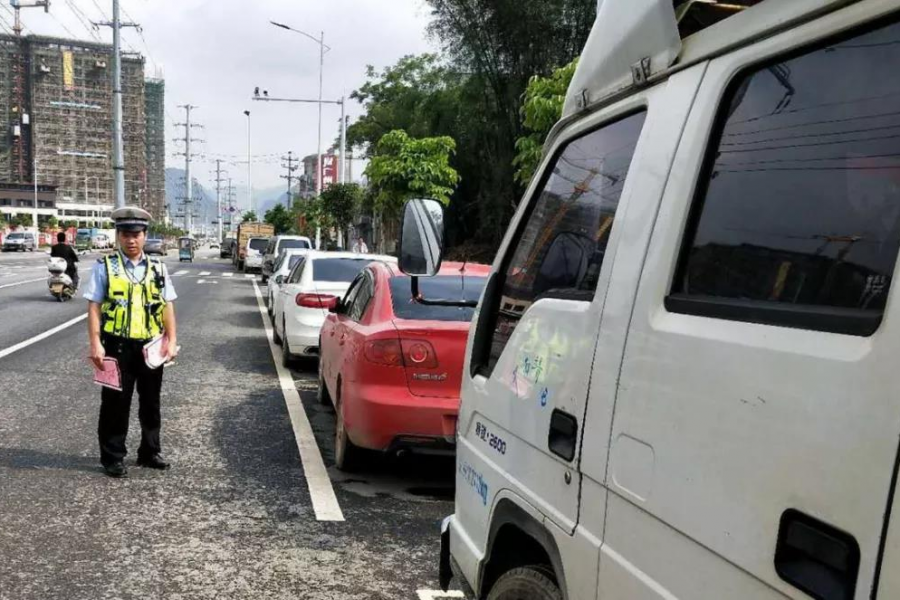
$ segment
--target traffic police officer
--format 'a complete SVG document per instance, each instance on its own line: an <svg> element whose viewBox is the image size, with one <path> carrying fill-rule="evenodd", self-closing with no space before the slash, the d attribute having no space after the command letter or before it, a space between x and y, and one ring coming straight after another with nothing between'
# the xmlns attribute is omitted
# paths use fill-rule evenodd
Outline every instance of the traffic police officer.
<svg viewBox="0 0 900 600"><path fill-rule="evenodd" d="M160 455L160 394L164 368L150 369L143 358L143 346L165 332L168 339L166 350L169 361L173 360L178 352L176 322L173 302L177 296L164 264L160 260L147 257L143 251L151 215L146 211L135 207L125 207L111 212L117 233L118 251L99 260L94 266L84 297L89 301L88 316L91 361L101 369L104 357L116 357L121 373L121 392L107 387L102 388L98 432L101 463L110 477L123 477L127 475L124 459L127 453L126 442L133 391L137 388L140 403L139 414L142 436L137 455L137 466L165 470L170 466Z"/></svg>

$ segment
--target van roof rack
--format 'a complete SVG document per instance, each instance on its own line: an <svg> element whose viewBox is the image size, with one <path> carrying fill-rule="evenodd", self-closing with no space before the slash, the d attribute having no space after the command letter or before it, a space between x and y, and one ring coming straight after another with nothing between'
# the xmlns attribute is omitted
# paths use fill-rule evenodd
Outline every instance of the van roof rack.
<svg viewBox="0 0 900 600"><path fill-rule="evenodd" d="M565 99L562 122L552 131L547 143L568 119L584 111L598 107L632 88L643 86L677 68L681 68L785 30L860 0L598 0L597 17L583 51Z"/></svg>

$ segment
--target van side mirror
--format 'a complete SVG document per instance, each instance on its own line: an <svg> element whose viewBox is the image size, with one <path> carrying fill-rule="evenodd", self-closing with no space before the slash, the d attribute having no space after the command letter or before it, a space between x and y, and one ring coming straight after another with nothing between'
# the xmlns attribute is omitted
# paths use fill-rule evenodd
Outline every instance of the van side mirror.
<svg viewBox="0 0 900 600"><path fill-rule="evenodd" d="M282 275L277 275L274 279L274 280L277 285L281 285L282 284L284 280L284 276Z"/></svg>
<svg viewBox="0 0 900 600"><path fill-rule="evenodd" d="M439 271L442 259L443 243L443 207L440 202L430 199L414 199L407 202L404 208L399 247L399 269L408 275L431 277Z"/></svg>

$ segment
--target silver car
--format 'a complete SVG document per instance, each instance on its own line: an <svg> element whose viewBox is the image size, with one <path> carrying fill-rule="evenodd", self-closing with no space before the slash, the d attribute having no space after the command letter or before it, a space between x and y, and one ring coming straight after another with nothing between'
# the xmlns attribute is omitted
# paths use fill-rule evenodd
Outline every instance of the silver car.
<svg viewBox="0 0 900 600"><path fill-rule="evenodd" d="M31 233L17 232L13 232L4 237L2 248L3 251L29 251L34 252L36 246L34 237Z"/></svg>

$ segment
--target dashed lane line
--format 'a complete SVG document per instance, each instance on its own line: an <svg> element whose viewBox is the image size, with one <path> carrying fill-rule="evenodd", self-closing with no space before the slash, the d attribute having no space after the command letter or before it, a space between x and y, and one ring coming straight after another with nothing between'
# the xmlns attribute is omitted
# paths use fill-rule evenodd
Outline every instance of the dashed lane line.
<svg viewBox="0 0 900 600"><path fill-rule="evenodd" d="M281 350L273 342L273 333L261 291L255 279L253 286L281 388L287 407L315 514L318 521L345 521L320 451L291 374L281 363Z"/></svg>
<svg viewBox="0 0 900 600"><path fill-rule="evenodd" d="M18 351L28 347L72 326L87 319L87 312L71 320L40 334L6 349L0 351L0 359L4 358Z"/></svg>
<svg viewBox="0 0 900 600"><path fill-rule="evenodd" d="M232 272L225 272L224 274L223 272L223 277L228 278L229 278L233 277L234 273Z"/></svg>
<svg viewBox="0 0 900 600"><path fill-rule="evenodd" d="M244 276L247 279L255 279L257 275L249 273L245 273Z"/></svg>
<svg viewBox="0 0 900 600"><path fill-rule="evenodd" d="M186 270L181 270L176 272L171 276L181 276L185 275L190 271Z"/></svg>
<svg viewBox="0 0 900 600"><path fill-rule="evenodd" d="M207 271L203 271L199 273L200 278L201 277L203 277L211 275L211 272Z"/></svg>

